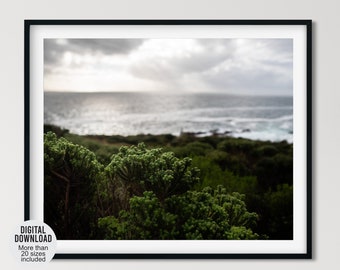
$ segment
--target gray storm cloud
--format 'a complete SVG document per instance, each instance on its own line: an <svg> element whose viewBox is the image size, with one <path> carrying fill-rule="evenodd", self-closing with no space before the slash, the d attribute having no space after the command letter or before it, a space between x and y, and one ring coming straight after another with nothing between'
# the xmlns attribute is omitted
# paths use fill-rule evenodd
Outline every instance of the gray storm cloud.
<svg viewBox="0 0 340 270"><path fill-rule="evenodd" d="M248 43L246 52L242 52L244 45L240 46L229 60L227 64L222 65L213 72L209 72L202 74L203 80L216 88L221 90L228 89L232 92L243 94L292 94L293 84L293 43L291 39L257 39L246 42Z"/></svg>
<svg viewBox="0 0 340 270"><path fill-rule="evenodd" d="M195 50L186 52L185 56L181 55L174 56L163 60L159 58L147 58L131 65L130 68L131 73L138 77L156 80L173 79L180 79L185 76L195 73L201 73L213 68L227 59L232 57L235 50L235 43L231 40L221 40L197 39L196 42L201 49L197 51Z"/></svg>
<svg viewBox="0 0 340 270"><path fill-rule="evenodd" d="M81 55L86 54L93 54L91 55L100 54L106 55L121 54L127 54L138 47L143 43L143 39L44 39L44 59L45 65L56 65L62 58L65 53L68 52Z"/></svg>
<svg viewBox="0 0 340 270"><path fill-rule="evenodd" d="M107 81L108 86L104 88L120 91L124 88L123 78L129 82L129 89L136 80L135 86L136 91L149 90L143 88L142 82L146 83L146 87L161 89L169 89L169 91L198 91L249 94L264 94L291 95L293 87L293 39L161 39L44 39L44 63L45 71L48 75L46 83L52 78L59 86L57 78L63 78L64 75L70 79L73 75L79 76L83 74L81 80L85 81L86 74L90 74L89 80ZM66 54L78 60L65 61ZM106 74L103 80L98 76L98 70ZM115 56L120 56L119 60L111 58ZM54 72L60 77L53 77ZM116 74L114 79L111 74Z"/></svg>
<svg viewBox="0 0 340 270"><path fill-rule="evenodd" d="M203 81L204 80L215 88L221 91L228 88L230 92L242 94L292 94L291 89L292 91L293 83L292 78L289 74L283 73L278 70L273 69L271 70L258 68L254 70L248 70L236 67L235 67L228 71L222 71L217 73L204 75Z"/></svg>
<svg viewBox="0 0 340 270"><path fill-rule="evenodd" d="M238 40L232 39L197 39L196 41L202 50L190 52L186 57L179 56L175 56L165 61L155 58L148 58L138 62L130 66L130 70L133 75L137 77L158 81L176 81L176 87L180 85L179 81L185 78L186 86L190 88L190 77L192 77L191 85L197 85L197 80L201 80L202 85L215 91L227 91L236 93L261 94L291 94L293 85L292 75L293 61L292 63L293 42L289 39L270 39L272 40L259 39L247 40L247 45L239 44Z"/></svg>

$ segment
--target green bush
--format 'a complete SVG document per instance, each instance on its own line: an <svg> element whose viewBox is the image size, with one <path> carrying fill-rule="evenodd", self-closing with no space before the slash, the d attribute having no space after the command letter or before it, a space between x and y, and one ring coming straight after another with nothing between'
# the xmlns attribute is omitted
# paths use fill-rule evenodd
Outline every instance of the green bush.
<svg viewBox="0 0 340 270"><path fill-rule="evenodd" d="M144 192L143 196L130 198L130 211L121 211L118 218L112 217L99 218L98 225L105 239L147 239L151 240L164 239L257 239L258 235L252 231L250 227L256 223L257 215L247 211L244 201L244 196L237 193L228 194L225 189L220 186L215 189L207 188L201 191L189 191L181 195L175 195L168 198L162 203L152 192Z"/></svg>
<svg viewBox="0 0 340 270"><path fill-rule="evenodd" d="M261 187L264 190L275 189L278 184L292 184L293 174L293 160L291 156L279 153L272 157L266 157L259 159L257 163L255 164L255 168L254 172L257 176Z"/></svg>
<svg viewBox="0 0 340 270"><path fill-rule="evenodd" d="M153 192L148 192L144 192L142 197L135 196L130 199L130 210L128 211L123 210L119 213L119 217L110 216L98 219L98 224L99 228L102 232L104 239L117 239L122 240L136 239L141 240L146 239L153 240L176 239L175 222L176 216L165 211L160 202Z"/></svg>
<svg viewBox="0 0 340 270"><path fill-rule="evenodd" d="M253 154L258 157L268 156L270 157L275 155L279 152L277 148L278 147L276 147L272 145L263 145L261 146L256 148Z"/></svg>
<svg viewBox="0 0 340 270"><path fill-rule="evenodd" d="M248 153L255 147L257 143L255 141L247 140L249 139L236 138L238 139L233 138L229 138L224 140L217 145L217 149L224 151L233 153L237 152L241 152Z"/></svg>
<svg viewBox="0 0 340 270"><path fill-rule="evenodd" d="M180 159L174 156L173 152L163 152L161 148L147 149L144 143L137 146L125 147L121 147L118 153L112 156L111 162L105 169L109 179L113 185L122 186L126 192L128 198L134 195L141 196L144 191L151 191L162 201L167 197L176 194L182 194L194 186L199 180L197 168L191 167L191 159L187 158Z"/></svg>
<svg viewBox="0 0 340 270"><path fill-rule="evenodd" d="M229 194L223 186L218 186L215 190L209 187L205 188L201 191L189 191L183 196L170 198L169 202L171 211L177 215L180 228L180 238L187 239L231 239L231 232L233 227L243 227L247 229L249 233L245 238L241 238L246 235L239 234L236 236L236 230L234 235L235 239L257 239L258 235L252 232L251 227L256 224L257 217L256 213L251 213L247 211L243 195L236 193Z"/></svg>
<svg viewBox="0 0 340 270"><path fill-rule="evenodd" d="M277 186L276 192L270 192L266 193L264 198L268 208L268 214L269 226L268 232L272 237L274 239L293 239L293 187L287 184Z"/></svg>
<svg viewBox="0 0 340 270"><path fill-rule="evenodd" d="M55 231L59 239L99 239L103 237L111 239L203 239L207 237L211 239L252 239L268 235L269 239L292 239L293 221L293 190L292 186L293 172L293 145L286 142L274 143L215 136L199 138L190 134L183 134L179 138L171 135L101 136L80 136L69 133L56 127L45 126L45 130L54 129L58 135L49 132L44 135L45 180L44 191L45 198L44 205L45 220ZM232 201L235 206L248 205L242 213L257 212L257 223L245 224L232 222L225 208L216 201L215 193L221 187L224 195L239 198L232 192L238 192L247 196ZM143 144L137 144L142 141L147 142L151 150ZM218 219L217 215L227 219ZM210 213L216 213L211 218Z"/></svg>
<svg viewBox="0 0 340 270"><path fill-rule="evenodd" d="M96 194L97 182L100 181L103 175L103 167L97 160L94 153L84 147L72 143L63 138L57 138L56 134L49 132L44 135L44 173L45 177L44 186L44 218L46 223L50 225L60 239L87 239L93 235L93 228L96 224L97 215L96 208Z"/></svg>
<svg viewBox="0 0 340 270"><path fill-rule="evenodd" d="M183 157L187 157L202 156L206 155L206 153L213 150L213 147L209 144L197 141L193 142L191 142L185 145L186 146L177 147L173 148L175 155L182 158Z"/></svg>

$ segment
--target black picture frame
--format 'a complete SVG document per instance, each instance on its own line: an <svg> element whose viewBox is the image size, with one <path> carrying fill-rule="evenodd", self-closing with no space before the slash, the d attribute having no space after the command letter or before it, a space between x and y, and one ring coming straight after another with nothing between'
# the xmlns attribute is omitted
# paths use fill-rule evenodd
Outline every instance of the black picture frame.
<svg viewBox="0 0 340 270"><path fill-rule="evenodd" d="M189 251L186 253L80 253L56 253L54 259L311 259L312 257L312 21L310 20L25 20L24 25L24 95L25 99L24 132L24 203L24 220L28 220L32 218L32 208L31 199L32 199L31 167L33 164L31 160L32 148L31 144L32 134L32 129L31 125L33 121L31 111L32 107L31 84L31 66L32 57L31 53L32 27L39 26L87 26L124 25L128 25L132 26L137 25L162 26L174 25L183 27L192 25L199 26L219 26L223 25L256 26L300 26L304 27L306 44L305 51L306 64L305 62L306 76L301 79L305 81L306 89L305 101L306 105L304 129L306 134L305 141L306 154L304 152L306 168L304 168L306 175L306 184L305 188L306 200L305 219L306 223L305 230L305 252L269 253L246 252L236 253L192 253Z"/></svg>

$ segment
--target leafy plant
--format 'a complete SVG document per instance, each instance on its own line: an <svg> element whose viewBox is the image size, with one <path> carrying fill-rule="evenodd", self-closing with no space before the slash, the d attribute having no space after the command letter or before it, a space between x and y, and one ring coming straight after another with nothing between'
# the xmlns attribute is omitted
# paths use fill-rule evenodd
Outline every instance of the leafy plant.
<svg viewBox="0 0 340 270"><path fill-rule="evenodd" d="M145 239L154 240L175 239L177 234L175 224L176 216L165 211L160 202L153 192L149 191L143 193L143 196L135 196L130 199L130 211L123 210L119 213L119 217L110 216L98 219L98 225L103 235L103 239L141 239L139 240Z"/></svg>
<svg viewBox="0 0 340 270"><path fill-rule="evenodd" d="M247 211L244 201L244 196L237 193L229 194L220 185L216 189L206 188L201 191L188 191L181 195L174 195L166 199L163 203L151 192L144 192L143 196L135 196L130 199L130 209L121 211L118 218L112 216L99 219L98 225L102 232L105 239L215 239L257 239L259 236L250 229L255 224L257 219L257 215Z"/></svg>
<svg viewBox="0 0 340 270"><path fill-rule="evenodd" d="M170 196L176 194L182 194L191 188L199 180L198 175L198 170L190 166L191 164L191 159L187 158L180 159L174 156L173 152L163 152L161 148L147 149L144 143L142 143L137 146L126 147L126 146L121 147L118 154L112 156L111 163L107 166L105 170L112 185L123 188L126 193L126 200L135 195L141 196L144 191L152 191L157 197L161 201Z"/></svg>
<svg viewBox="0 0 340 270"><path fill-rule="evenodd" d="M45 176L44 191L45 202L44 207L44 212L45 222L49 224L57 233L58 237L62 239L86 239L92 233L92 227L96 222L96 194L97 182L102 177L103 167L97 160L94 153L82 146L77 145L70 142L64 138L57 138L56 134L49 132L44 135L44 172Z"/></svg>
<svg viewBox="0 0 340 270"><path fill-rule="evenodd" d="M47 132L44 136L44 210L45 220L54 230L59 239L245 239L261 239L268 235L269 239L293 239L293 189L292 184L293 174L293 145L286 142L274 143L215 136L199 137L189 134L184 134L178 137L167 135L105 136L79 136L53 126L45 126L45 131L51 130L57 133ZM148 142L149 150L141 141Z"/></svg>

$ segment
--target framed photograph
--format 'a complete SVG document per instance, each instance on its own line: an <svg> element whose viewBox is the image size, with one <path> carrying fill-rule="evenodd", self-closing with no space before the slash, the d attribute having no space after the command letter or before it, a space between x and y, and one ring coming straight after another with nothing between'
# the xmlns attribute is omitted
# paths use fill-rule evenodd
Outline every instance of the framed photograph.
<svg viewBox="0 0 340 270"><path fill-rule="evenodd" d="M311 20L25 20L25 220L43 221L53 229L57 238L57 259L312 259L312 179L311 174L312 24Z"/></svg>

